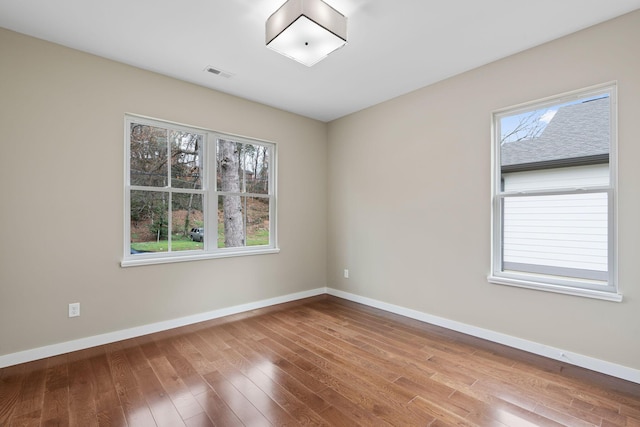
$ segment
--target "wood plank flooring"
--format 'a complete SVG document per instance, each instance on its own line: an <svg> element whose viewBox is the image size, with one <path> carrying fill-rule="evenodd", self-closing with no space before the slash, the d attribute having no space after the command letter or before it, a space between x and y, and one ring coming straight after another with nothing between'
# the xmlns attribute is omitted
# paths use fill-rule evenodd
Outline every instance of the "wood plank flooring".
<svg viewBox="0 0 640 427"><path fill-rule="evenodd" d="M15 366L0 369L0 426L189 426L299 426L304 425L353 426L640 426L640 385L574 367L330 296L320 296L134 339Z"/></svg>

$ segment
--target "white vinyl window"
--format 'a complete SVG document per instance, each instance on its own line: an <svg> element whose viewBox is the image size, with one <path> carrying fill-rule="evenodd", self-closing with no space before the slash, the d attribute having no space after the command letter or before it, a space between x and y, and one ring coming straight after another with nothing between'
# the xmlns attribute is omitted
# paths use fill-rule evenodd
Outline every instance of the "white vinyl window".
<svg viewBox="0 0 640 427"><path fill-rule="evenodd" d="M608 84L502 110L493 113L493 181L492 270L489 282L618 301L622 300L616 282L615 170L616 126L616 84Z"/></svg>
<svg viewBox="0 0 640 427"><path fill-rule="evenodd" d="M124 255L121 265L128 266L278 252L276 241L276 214L275 189L276 147L273 143L225 134L209 130L131 115L125 116L125 234Z"/></svg>

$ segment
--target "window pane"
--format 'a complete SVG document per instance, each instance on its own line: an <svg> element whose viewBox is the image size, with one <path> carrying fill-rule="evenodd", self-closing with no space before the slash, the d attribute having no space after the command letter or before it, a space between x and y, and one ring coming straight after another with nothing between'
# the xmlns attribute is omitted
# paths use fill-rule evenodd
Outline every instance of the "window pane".
<svg viewBox="0 0 640 427"><path fill-rule="evenodd" d="M221 139L217 141L217 176L216 178L218 191L231 192L239 193L241 188L240 183L240 144L233 141Z"/></svg>
<svg viewBox="0 0 640 427"><path fill-rule="evenodd" d="M270 243L269 238L269 204L270 202L268 198L259 197L253 198L248 196L246 210L247 214L246 221L247 237L246 235L247 246L252 246L267 245Z"/></svg>
<svg viewBox="0 0 640 427"><path fill-rule="evenodd" d="M201 152L204 138L203 135L192 133L172 130L170 132L171 154L171 186L175 188L179 188L202 189L202 154Z"/></svg>
<svg viewBox="0 0 640 427"><path fill-rule="evenodd" d="M186 194L174 193L172 197L172 236L171 247L172 251L201 250L204 248L204 231L203 194Z"/></svg>
<svg viewBox="0 0 640 427"><path fill-rule="evenodd" d="M244 192L262 194L268 194L269 189L268 186L269 172L268 168L269 162L269 151L267 147L255 144L239 144L240 150L240 165L241 177L240 175L241 191Z"/></svg>
<svg viewBox="0 0 640 427"><path fill-rule="evenodd" d="M265 194L269 194L269 174L270 150L268 147L257 144L249 144L236 142L228 140L218 140L217 147L218 151L217 162L217 187L219 191Z"/></svg>
<svg viewBox="0 0 640 427"><path fill-rule="evenodd" d="M139 191L133 190L131 193L131 210L130 215L131 225L131 253L148 252L166 252L168 249L168 223L169 201L169 193L150 191Z"/></svg>
<svg viewBox="0 0 640 427"><path fill-rule="evenodd" d="M241 196L219 196L219 200L218 204L219 214L218 247L241 247L245 245L245 232L244 203L246 203L246 198Z"/></svg>
<svg viewBox="0 0 640 427"><path fill-rule="evenodd" d="M134 123L132 122L130 132L130 177L131 185L158 187L163 187L167 186L167 176L168 172L167 155L167 129Z"/></svg>
<svg viewBox="0 0 640 427"><path fill-rule="evenodd" d="M569 103L560 104L546 108L500 118L500 143L502 172L521 170L527 165L537 169L545 167L565 166L579 162L587 163L608 162L610 139L610 99L608 93L597 97L585 98Z"/></svg>
<svg viewBox="0 0 640 427"><path fill-rule="evenodd" d="M608 194L602 193L563 194L543 196L513 197L505 198L503 202L504 221L503 228L503 255L504 269L531 271L540 273L557 274L564 268L564 275L587 278L606 280L606 274L600 274L596 272L607 273L608 266ZM541 269L530 269L532 265L546 267ZM571 272L572 269L584 272Z"/></svg>

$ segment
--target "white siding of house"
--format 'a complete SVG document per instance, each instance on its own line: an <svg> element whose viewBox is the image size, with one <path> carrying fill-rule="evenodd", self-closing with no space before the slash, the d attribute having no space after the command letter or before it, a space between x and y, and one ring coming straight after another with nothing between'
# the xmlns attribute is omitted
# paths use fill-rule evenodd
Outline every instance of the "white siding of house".
<svg viewBox="0 0 640 427"><path fill-rule="evenodd" d="M578 166L560 168L535 170L531 171L517 172L503 174L505 192L518 191L547 190L549 189L570 188L583 188L597 186L605 186L609 185L609 169L608 164L600 164L596 165Z"/></svg>
<svg viewBox="0 0 640 427"><path fill-rule="evenodd" d="M522 264L605 272L608 268L607 248L608 196L606 192L588 193L579 193L536 196L508 197L504 199L504 219L503 260L505 264ZM598 165L519 172L504 174L504 191L524 191L555 189L566 189L608 185L609 179L608 165Z"/></svg>

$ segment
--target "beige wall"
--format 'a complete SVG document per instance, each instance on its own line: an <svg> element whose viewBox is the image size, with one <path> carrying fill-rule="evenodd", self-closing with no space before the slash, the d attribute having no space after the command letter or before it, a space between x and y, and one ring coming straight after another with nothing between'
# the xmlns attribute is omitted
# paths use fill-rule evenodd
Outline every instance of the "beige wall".
<svg viewBox="0 0 640 427"><path fill-rule="evenodd" d="M337 289L626 366L640 369L640 263L638 257L640 234L640 77L640 10L633 13L430 86L341 119L329 124L329 168L328 285ZM492 110L612 80L618 80L619 130L619 189L618 194L619 280L625 301L618 303L489 284L486 279L490 269L491 117ZM350 279L342 278L343 268L350 268Z"/></svg>
<svg viewBox="0 0 640 427"><path fill-rule="evenodd" d="M0 29L0 188L0 355L218 309L326 286L326 124L100 58ZM120 268L123 243L124 112L134 113L277 142L279 153L279 254L127 268ZM67 318L67 303L81 302L81 318Z"/></svg>

